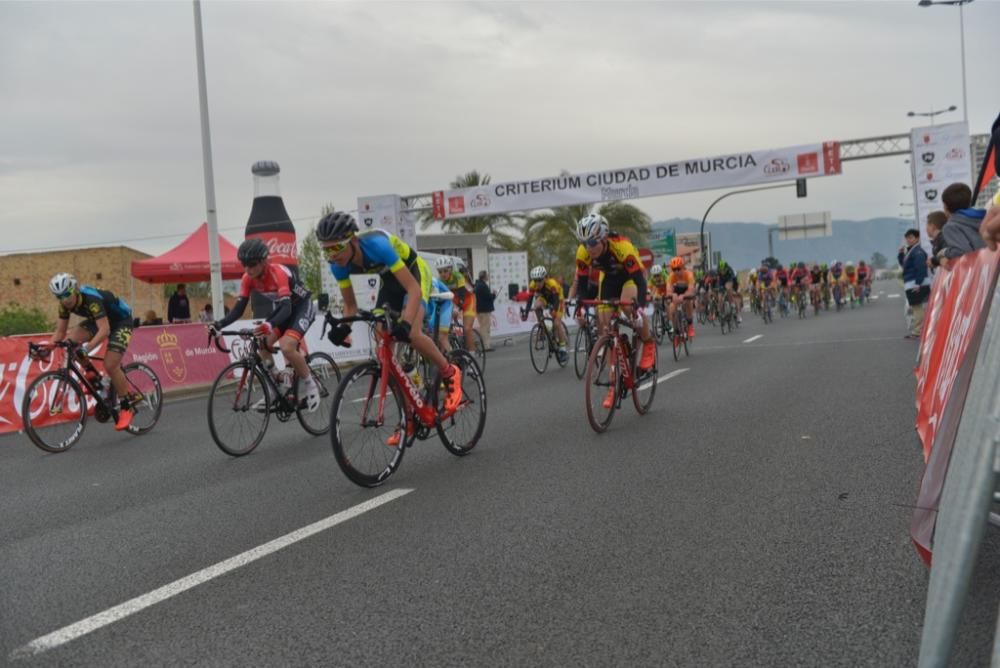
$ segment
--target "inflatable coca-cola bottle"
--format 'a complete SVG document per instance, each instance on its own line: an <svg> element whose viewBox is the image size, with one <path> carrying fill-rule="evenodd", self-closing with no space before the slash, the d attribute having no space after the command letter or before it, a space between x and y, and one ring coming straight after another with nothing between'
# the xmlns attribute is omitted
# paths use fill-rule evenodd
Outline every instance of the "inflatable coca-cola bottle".
<svg viewBox="0 0 1000 668"><path fill-rule="evenodd" d="M286 265L297 275L298 269L296 234L294 226L286 210L280 193L279 178L280 167L275 161L257 161L251 168L254 181L254 200L245 230L245 238L259 237L268 245L270 261ZM251 301L253 318L265 318L271 313L271 301L254 294Z"/></svg>

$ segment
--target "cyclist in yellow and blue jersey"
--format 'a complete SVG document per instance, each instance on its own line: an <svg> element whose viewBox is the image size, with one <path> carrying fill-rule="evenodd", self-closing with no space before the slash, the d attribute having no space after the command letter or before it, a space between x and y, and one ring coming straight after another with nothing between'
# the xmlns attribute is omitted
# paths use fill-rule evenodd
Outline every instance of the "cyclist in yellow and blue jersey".
<svg viewBox="0 0 1000 668"><path fill-rule="evenodd" d="M475 341L473 329L476 319L476 305L475 294L464 277L462 272L455 264L456 260L449 257L441 258L437 265L438 275L441 280L450 290L454 295L455 308L461 313L466 349L471 353L475 354Z"/></svg>
<svg viewBox="0 0 1000 668"><path fill-rule="evenodd" d="M563 289L559 282L547 276L547 269L543 266L535 266L530 273L529 291L530 295L524 311L535 310L539 323L543 323L543 310L548 309L552 318L554 328L559 347L558 355L560 363L565 365L568 360L566 329L562 321L565 313L565 303Z"/></svg>
<svg viewBox="0 0 1000 668"><path fill-rule="evenodd" d="M445 402L445 417L455 412L461 399L461 372L458 367L450 363L431 338L424 334L421 327L426 309L426 300L431 291L431 270L412 248L396 236L382 230L373 230L359 236L357 224L353 217L343 212L334 212L322 217L316 229L316 236L329 262L330 269L339 286L344 302L344 317L351 317L357 313L358 306L350 279L351 274L380 274L381 284L376 300L377 306L387 305L402 314L391 333L396 340L408 342L438 368L447 391ZM343 323L331 329L328 337L336 345L349 345L350 326Z"/></svg>

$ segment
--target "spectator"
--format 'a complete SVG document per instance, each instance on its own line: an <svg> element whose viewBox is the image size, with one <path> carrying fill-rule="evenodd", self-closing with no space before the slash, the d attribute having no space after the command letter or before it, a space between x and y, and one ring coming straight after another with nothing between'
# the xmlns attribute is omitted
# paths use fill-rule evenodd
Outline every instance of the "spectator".
<svg viewBox="0 0 1000 668"><path fill-rule="evenodd" d="M167 320L172 324L191 323L190 304L186 292L186 285L183 283L179 283L174 294L169 298Z"/></svg>
<svg viewBox="0 0 1000 668"><path fill-rule="evenodd" d="M214 316L213 307L211 303L207 303L199 314L199 321L203 323L211 323L215 320Z"/></svg>
<svg viewBox="0 0 1000 668"><path fill-rule="evenodd" d="M162 318L157 317L156 311L151 309L146 312L145 317L141 324L145 326L152 325L162 325Z"/></svg>
<svg viewBox="0 0 1000 668"><path fill-rule="evenodd" d="M942 248L937 257L941 266L947 268L949 262L966 253L976 250L985 246L979 229L984 217L985 210L972 208L972 190L964 183L953 183L946 188L942 194L942 204L949 217L947 223L942 229Z"/></svg>
<svg viewBox="0 0 1000 668"><path fill-rule="evenodd" d="M899 248L898 261L903 271L904 288L907 300L912 310L913 315L910 332L903 338L912 339L919 339L922 327L924 314L924 305L930 294L930 279L928 273L926 253L920 245L919 231L912 227L904 234L904 245Z"/></svg>
<svg viewBox="0 0 1000 668"><path fill-rule="evenodd" d="M477 317L480 331L486 351L493 351L490 334L491 328L492 314L494 311L494 301L496 296L496 292L490 289L488 282L488 272L481 271L474 287L476 297L477 313Z"/></svg>
<svg viewBox="0 0 1000 668"><path fill-rule="evenodd" d="M928 214L926 230L931 242L931 256L928 261L928 267L933 269L939 266L938 253L942 250L944 239L940 232L948 219L948 215L942 211L935 211Z"/></svg>

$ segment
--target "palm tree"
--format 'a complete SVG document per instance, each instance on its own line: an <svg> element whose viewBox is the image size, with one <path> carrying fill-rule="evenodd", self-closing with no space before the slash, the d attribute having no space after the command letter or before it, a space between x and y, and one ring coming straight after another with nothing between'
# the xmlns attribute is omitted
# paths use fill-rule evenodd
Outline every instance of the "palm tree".
<svg viewBox="0 0 1000 668"><path fill-rule="evenodd" d="M488 233L490 242L502 247L513 243L511 235L503 230L516 229L517 216L513 214L495 214L491 215L448 219L440 221L444 232L469 233ZM449 184L451 189L459 189L489 185L491 178L488 174L482 174L474 170L463 175L459 175ZM424 212L420 217L421 228L425 229L436 221L431 212Z"/></svg>

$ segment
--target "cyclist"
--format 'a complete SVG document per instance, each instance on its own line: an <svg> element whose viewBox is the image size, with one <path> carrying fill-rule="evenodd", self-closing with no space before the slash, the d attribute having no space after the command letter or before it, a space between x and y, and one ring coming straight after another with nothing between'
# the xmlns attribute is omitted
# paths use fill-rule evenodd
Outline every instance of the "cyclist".
<svg viewBox="0 0 1000 668"><path fill-rule="evenodd" d="M854 263L849 261L845 265L844 270L847 286L847 294L849 299L854 300L858 299L858 277Z"/></svg>
<svg viewBox="0 0 1000 668"><path fill-rule="evenodd" d="M97 372L86 356L93 351L105 340L109 342L104 358L104 367L120 400L120 407L115 429L120 431L128 428L134 415L128 393L128 386L124 373L121 369L121 360L128 347L132 333L132 314L130 306L111 292L86 285L80 285L72 274L58 273L50 279L49 288L60 304L56 329L51 339L53 345L67 338L80 344L78 353L85 368L89 371ZM82 316L84 320L68 332L70 313Z"/></svg>
<svg viewBox="0 0 1000 668"><path fill-rule="evenodd" d="M775 272L775 278L777 282L778 288L787 301L788 293L789 276L788 272L783 265L779 263L776 271Z"/></svg>
<svg viewBox="0 0 1000 668"><path fill-rule="evenodd" d="M762 261L761 266L756 270L758 288L760 292L761 303L763 306L765 294L769 292L774 297L774 287L775 279L774 274L766 264Z"/></svg>
<svg viewBox="0 0 1000 668"><path fill-rule="evenodd" d="M684 259L678 256L672 259L670 263L671 274L667 280L668 286L668 294L670 298L669 313L669 322L673 324L677 306L682 301L688 320L687 338L693 339L695 335L694 324L694 307L693 303L694 295L692 291L695 281L694 273L686 269Z"/></svg>
<svg viewBox="0 0 1000 668"><path fill-rule="evenodd" d="M650 269L649 274L649 291L654 301L659 303L662 307L664 297L666 296L666 273L662 265L658 264L654 264Z"/></svg>
<svg viewBox="0 0 1000 668"><path fill-rule="evenodd" d="M793 286L792 294L794 299L804 299L807 292L803 288L808 289L810 276L810 272L806 268L805 262L800 262L792 268L789 278Z"/></svg>
<svg viewBox="0 0 1000 668"><path fill-rule="evenodd" d="M844 270L844 265L840 261L836 260L832 264L830 270L830 277L831 291L839 285L841 289L841 300L843 300L846 294L845 290L846 284L846 278ZM840 302L838 301L838 307Z"/></svg>
<svg viewBox="0 0 1000 668"><path fill-rule="evenodd" d="M439 258L436 264L439 277L454 294L454 303L457 310L461 313L466 349L475 356L475 343L473 327L476 320L476 304L474 291L469 287L462 271L455 267L455 258Z"/></svg>
<svg viewBox="0 0 1000 668"><path fill-rule="evenodd" d="M619 299L626 302L634 300L640 308L645 307L647 287L642 263L634 246L628 238L609 229L608 221L601 214L590 214L577 221L577 238L581 242L576 254L577 274L577 285L589 276L593 268L601 271L598 293L601 300ZM656 342L651 336L648 318L643 318L640 327L640 339L644 342L639 368L644 371L653 367L656 357ZM598 326L601 333L605 332L611 317L611 308L598 308ZM609 407L614 400L614 391L612 387L604 402L605 407ZM630 313L631 307L623 306L623 311Z"/></svg>
<svg viewBox="0 0 1000 668"><path fill-rule="evenodd" d="M825 273L818 264L814 262L810 269L810 277L809 281L810 291L810 299L812 304L818 304L821 299L821 283L825 283L826 280Z"/></svg>
<svg viewBox="0 0 1000 668"><path fill-rule="evenodd" d="M301 381L305 394L303 398L308 412L315 412L319 406L319 391L299 346L316 315L310 292L284 264L269 262L269 250L264 240L254 237L242 242L236 254L245 271L241 279L237 301L225 317L212 323L211 328L218 332L241 318L254 291L272 302L272 313L254 329L255 335L263 337L266 343L260 350L264 365L274 374L274 361L270 349L277 343L285 359ZM253 407L258 411L267 410L262 399Z"/></svg>
<svg viewBox="0 0 1000 668"><path fill-rule="evenodd" d="M736 319L738 323L742 323L742 319L741 315L743 307L743 302L742 295L739 291L739 282L738 277L732 267L724 260L720 260L718 270L719 289L724 290L725 298L734 306L736 313Z"/></svg>
<svg viewBox="0 0 1000 668"><path fill-rule="evenodd" d="M755 314L757 311L757 303L756 301L758 297L757 288L758 275L756 270L751 269L748 274L747 280L748 282L747 289L747 293L751 301L751 308Z"/></svg>
<svg viewBox="0 0 1000 668"><path fill-rule="evenodd" d="M530 273L529 291L530 295L524 311L529 312L534 308L539 323L544 326L543 317L543 310L548 309L552 320L559 347L558 354L560 364L566 364L568 359L566 330L562 321L565 310L565 303L562 286L558 281L547 276L547 269L543 266L535 266Z"/></svg>
<svg viewBox="0 0 1000 668"><path fill-rule="evenodd" d="M453 298L451 299L429 299L424 319L425 330L433 336L436 334L438 347L443 351L450 350L449 334L451 329L453 306ZM432 277L430 296L452 294L447 285L436 277ZM437 316L437 333L432 331L435 316ZM443 258L438 258L437 262L441 262Z"/></svg>
<svg viewBox="0 0 1000 668"><path fill-rule="evenodd" d="M329 262L331 272L337 281L344 301L344 317L351 317L357 313L358 307L350 276L355 273L364 274L378 273L382 280L376 300L378 306L386 305L403 315L390 332L396 340L409 342L414 349L437 366L446 389L444 417L449 417L457 410L462 394L460 369L449 362L430 337L426 336L421 330L425 308L424 304L431 291L431 272L425 261L401 239L383 230L374 229L359 236L357 223L352 216L343 212L332 212L323 217L316 228L316 236ZM350 325L342 323L330 330L329 339L336 345L349 345Z"/></svg>
<svg viewBox="0 0 1000 668"><path fill-rule="evenodd" d="M860 260L857 268L857 272L859 289L859 297L865 295L867 291L870 291L871 279L871 274L870 269L864 260Z"/></svg>

